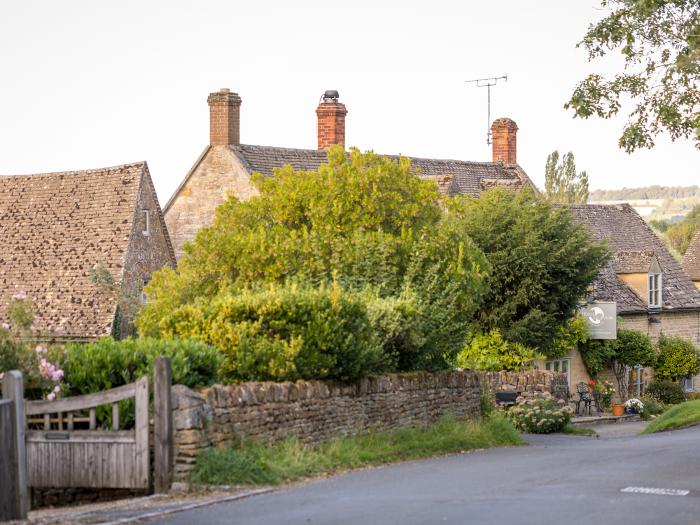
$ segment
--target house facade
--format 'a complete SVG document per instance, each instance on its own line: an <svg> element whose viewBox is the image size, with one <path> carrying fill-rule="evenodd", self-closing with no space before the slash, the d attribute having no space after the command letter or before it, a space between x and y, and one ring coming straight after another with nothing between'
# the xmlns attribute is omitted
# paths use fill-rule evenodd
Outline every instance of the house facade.
<svg viewBox="0 0 700 525"><path fill-rule="evenodd" d="M345 145L345 122L348 111L335 91L326 91L316 110L317 126L317 149L302 149L242 144L240 140L241 130L241 97L226 88L208 95L210 119L210 141L163 209L177 258L182 256L184 244L194 239L198 230L212 223L216 207L232 195L243 201L256 194L257 190L251 182L251 175L256 172L268 177L273 175L275 169L289 164L296 170L315 170L326 161L326 149L337 144ZM517 163L517 125L511 119L498 119L492 124L493 156L492 162L473 162L457 160L410 158L420 177L435 180L441 192L448 195L463 194L478 196L480 192L494 186L503 186L518 189L528 186L536 190L535 186Z"/></svg>
<svg viewBox="0 0 700 525"><path fill-rule="evenodd" d="M627 204L609 205L572 205L570 209L576 221L586 227L595 241L605 241L612 253L612 259L601 272L590 290L590 300L616 302L620 326L644 332L655 342L662 333L669 336L680 336L700 347L700 293L681 265L637 212ZM568 374L570 387L574 392L576 383L590 379L578 350L572 350L565 358L539 364L547 369L564 371ZM639 392L652 378L653 371L649 369L633 369L628 372L632 393ZM700 376L686 379L684 386L688 390L700 390Z"/></svg>
<svg viewBox="0 0 700 525"><path fill-rule="evenodd" d="M133 313L128 304L141 300L142 288L155 271L166 265L175 266L175 256L146 162L92 170L0 177L0 322L7 323L7 307L13 296L26 295L34 310L34 327L39 337L68 341L88 341L109 335L126 335L132 332Z"/></svg>

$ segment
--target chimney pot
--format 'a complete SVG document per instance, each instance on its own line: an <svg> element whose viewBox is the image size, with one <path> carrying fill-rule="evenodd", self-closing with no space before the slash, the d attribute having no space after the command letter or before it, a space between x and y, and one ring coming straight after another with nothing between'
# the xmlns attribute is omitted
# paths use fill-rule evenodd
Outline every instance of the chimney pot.
<svg viewBox="0 0 700 525"><path fill-rule="evenodd" d="M322 97L321 101L316 111L317 115L317 127L318 149L323 150L337 144L345 146L345 118L347 111L345 105L339 102L339 93L335 90L327 90Z"/></svg>
<svg viewBox="0 0 700 525"><path fill-rule="evenodd" d="M237 93L233 93L227 88L222 88L217 92L210 93L207 100L210 110L210 143L212 146L221 145L227 145L240 146L240 113L241 99Z"/></svg>
<svg viewBox="0 0 700 525"><path fill-rule="evenodd" d="M492 154L494 162L501 162L507 165L513 165L517 163L517 156L516 137L518 128L515 122L508 118L499 118L494 121L491 127L492 139Z"/></svg>

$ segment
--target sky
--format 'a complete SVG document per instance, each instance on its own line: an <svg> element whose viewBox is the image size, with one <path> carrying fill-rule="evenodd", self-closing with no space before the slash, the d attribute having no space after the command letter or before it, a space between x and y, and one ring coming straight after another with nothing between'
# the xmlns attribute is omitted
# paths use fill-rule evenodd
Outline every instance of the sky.
<svg viewBox="0 0 700 525"><path fill-rule="evenodd" d="M487 143L486 91L464 81L471 79L507 75L492 91L491 118L510 117L518 124L518 162L541 188L547 154L554 150L573 151L578 168L588 171L591 189L698 184L700 152L688 141L658 140L656 148L627 154L616 146L625 118L580 120L563 108L577 81L592 72L610 73L622 63L615 57L600 63L589 63L585 51L576 47L590 23L606 15L596 0L388 1L336 1L104 0L3 0L0 4L0 174L6 175L95 168L146 160L163 206L209 141L207 94L226 86L241 96L241 142L249 144L306 148L316 148L316 107L325 89L336 89L348 109L345 144L382 153L479 161L492 159Z"/></svg>

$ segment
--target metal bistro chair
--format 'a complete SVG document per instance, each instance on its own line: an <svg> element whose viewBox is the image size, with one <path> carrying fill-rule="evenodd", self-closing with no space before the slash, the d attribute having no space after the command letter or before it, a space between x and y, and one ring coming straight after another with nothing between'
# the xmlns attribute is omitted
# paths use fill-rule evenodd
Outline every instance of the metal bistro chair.
<svg viewBox="0 0 700 525"><path fill-rule="evenodd" d="M588 411L588 414L591 415L591 406L594 401L594 397L589 391L589 386L586 382L582 381L577 384L576 389L579 396L579 400L575 400L576 406L576 412L584 414ZM583 412L581 412L581 405L583 402Z"/></svg>

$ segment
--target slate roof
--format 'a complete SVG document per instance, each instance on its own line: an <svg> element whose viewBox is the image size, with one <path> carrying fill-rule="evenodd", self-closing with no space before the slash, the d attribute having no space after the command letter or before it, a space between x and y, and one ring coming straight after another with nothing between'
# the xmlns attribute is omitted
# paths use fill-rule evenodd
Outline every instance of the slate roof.
<svg viewBox="0 0 700 525"><path fill-rule="evenodd" d="M118 284L121 280L136 210L138 192L142 183L153 185L144 162L93 170L14 176L0 176L0 320L7 321L6 308L11 296L18 291L24 291L35 305L35 328L45 333L57 327L62 338L73 339L91 338L110 334L116 304L91 282L90 271L100 261Z"/></svg>
<svg viewBox="0 0 700 525"><path fill-rule="evenodd" d="M620 250L615 253L613 257L613 266L616 273L648 273L655 258L655 255L653 251L626 251Z"/></svg>
<svg viewBox="0 0 700 525"><path fill-rule="evenodd" d="M441 191L449 195L466 194L477 197L483 190L498 184L518 189L526 185L536 188L524 171L518 166L507 166L500 162L477 162L409 157L420 177L435 180ZM265 176L272 176L275 168L290 164L295 170L316 171L319 165L326 162L326 151L249 145L241 145L232 149L250 172L258 172ZM452 177L449 184L440 183L444 177ZM397 155L385 155L390 158L399 159Z"/></svg>
<svg viewBox="0 0 700 525"><path fill-rule="evenodd" d="M690 278L694 281L700 281L700 230L698 230L693 237L682 259L682 266Z"/></svg>
<svg viewBox="0 0 700 525"><path fill-rule="evenodd" d="M576 221L585 225L595 240L600 241L605 240L613 253L613 259L603 270L594 284L596 298L602 300L616 301L619 313L647 312L647 302L642 300L635 292L616 276L616 264L635 269L642 268L655 256L663 272L663 310L700 309L700 294L674 257L637 212L629 204L609 205L585 205L573 205L569 207ZM639 260L633 261L635 252Z"/></svg>

